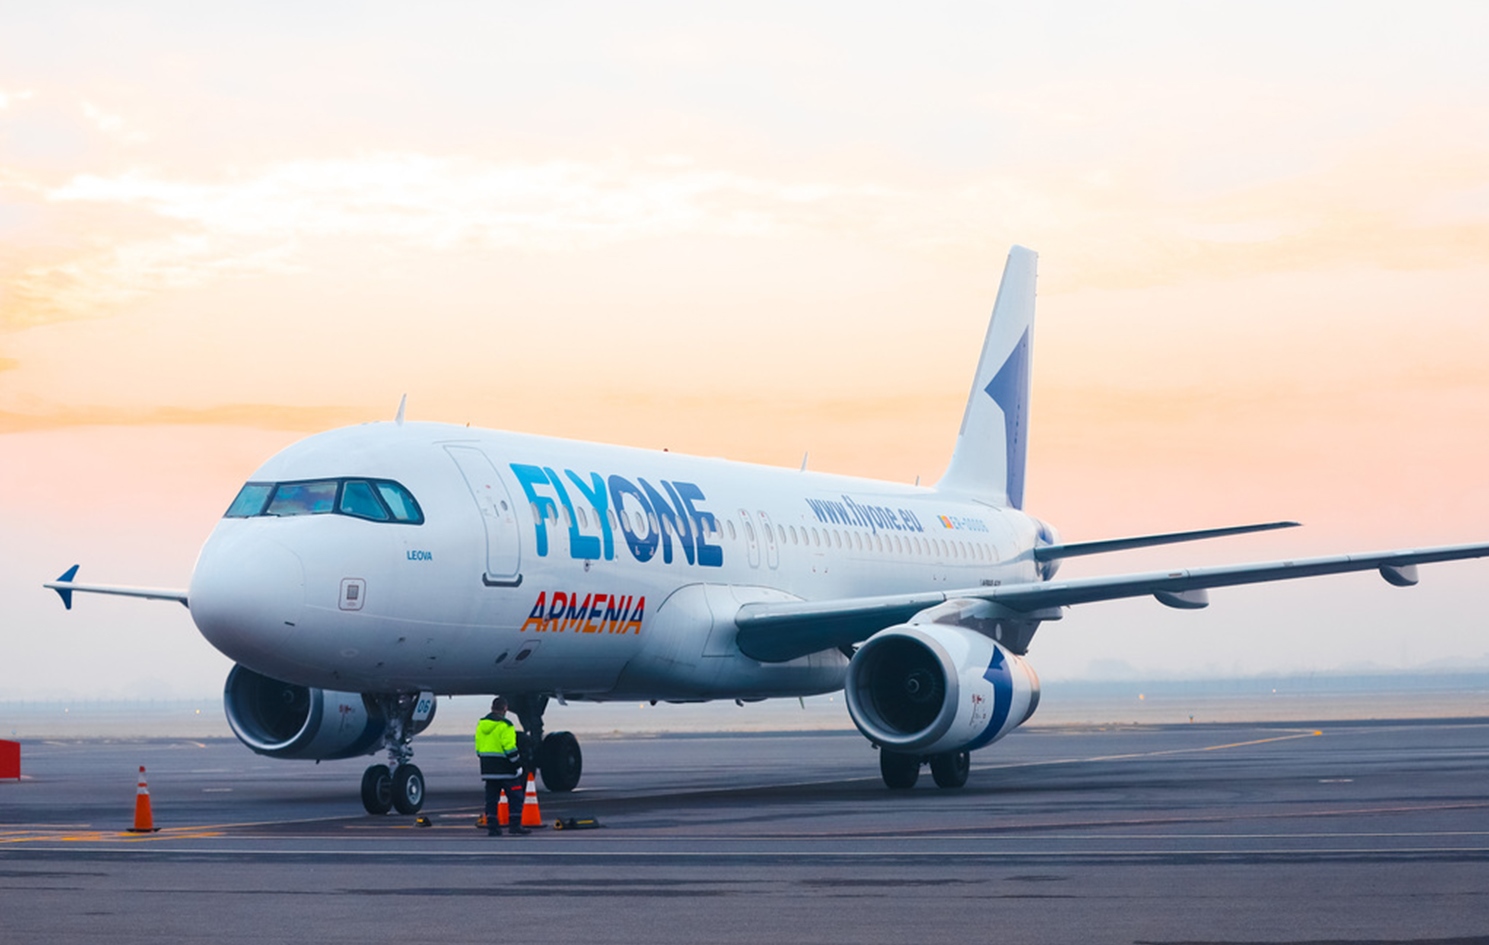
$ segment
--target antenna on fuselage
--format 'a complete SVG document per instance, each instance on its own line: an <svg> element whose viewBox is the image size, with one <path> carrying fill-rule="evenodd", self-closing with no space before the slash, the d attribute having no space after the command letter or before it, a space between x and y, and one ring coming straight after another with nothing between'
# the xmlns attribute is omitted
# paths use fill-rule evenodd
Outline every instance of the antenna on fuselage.
<svg viewBox="0 0 1489 945"><path fill-rule="evenodd" d="M407 393L402 395L394 420L395 424L400 426L403 425L407 400Z"/></svg>
<svg viewBox="0 0 1489 945"><path fill-rule="evenodd" d="M803 457L800 468L800 471L804 472L807 470L807 466L809 455L809 450L803 453Z"/></svg>

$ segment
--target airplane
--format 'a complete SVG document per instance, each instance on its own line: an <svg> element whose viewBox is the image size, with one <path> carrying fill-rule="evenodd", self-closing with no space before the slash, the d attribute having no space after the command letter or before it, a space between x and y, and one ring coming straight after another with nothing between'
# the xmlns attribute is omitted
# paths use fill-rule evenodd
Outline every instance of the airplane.
<svg viewBox="0 0 1489 945"><path fill-rule="evenodd" d="M912 789L926 765L942 789L966 784L972 751L994 743L1028 720L1039 705L1040 683L1026 656L1037 629L1077 604L1150 595L1174 609L1204 608L1208 589L1372 569L1394 586L1414 585L1419 564L1489 556L1487 543L1055 581L1062 559L1295 526L1286 521L1083 542L1062 542L1055 528L1024 510L1037 254L1018 246L1009 253L949 466L931 487L436 423L405 422L402 402L394 419L312 434L271 457L242 487L206 541L185 590L82 584L75 565L48 586L70 610L75 592L179 601L207 640L236 663L225 683L225 714L234 733L251 750L274 758L323 760L387 754L364 772L361 795L368 813L416 813L426 793L411 741L431 723L438 695L504 693L523 726L546 790L571 791L580 782L583 752L572 733L543 731L549 701L747 701L845 691L848 715L877 751L882 781L891 789Z"/></svg>

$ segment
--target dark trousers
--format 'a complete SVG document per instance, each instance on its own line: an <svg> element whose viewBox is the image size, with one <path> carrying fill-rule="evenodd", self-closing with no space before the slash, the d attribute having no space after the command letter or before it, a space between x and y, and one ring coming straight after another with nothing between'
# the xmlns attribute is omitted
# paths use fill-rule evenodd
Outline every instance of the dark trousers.
<svg viewBox="0 0 1489 945"><path fill-rule="evenodd" d="M489 829L494 830L498 827L497 811L501 794L504 790L508 799L510 820L511 824L520 824L525 792L525 780L521 778L511 779L487 779L483 781L485 788L485 812Z"/></svg>

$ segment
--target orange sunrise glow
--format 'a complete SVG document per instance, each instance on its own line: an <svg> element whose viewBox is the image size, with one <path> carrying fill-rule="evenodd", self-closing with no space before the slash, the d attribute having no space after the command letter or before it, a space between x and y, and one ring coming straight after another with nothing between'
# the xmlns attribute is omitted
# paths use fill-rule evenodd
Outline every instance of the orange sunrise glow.
<svg viewBox="0 0 1489 945"><path fill-rule="evenodd" d="M0 35L0 617L0 699L71 693L213 693L227 669L176 605L93 599L66 615L43 583L78 561L93 582L185 586L197 549L239 486L270 454L309 432L391 417L406 392L410 417L707 454L898 480L934 482L949 454L1008 246L1018 242L1041 254L1027 507L1075 540L1294 517L1307 528L1066 565L1069 574L1489 540L1489 75L1482 62L1489 9L1481 5L1303 7L1284 4L902 8L849 5L369 7L361 11L83 4L10 8ZM1424 569L1421 587L1399 591L1368 575L1218 592L1204 614L1176 614L1145 600L1084 608L1041 631L1032 654L1049 677L1077 678L1112 660L1157 674L1291 672L1365 665L1489 665L1489 566L1471 562Z"/></svg>

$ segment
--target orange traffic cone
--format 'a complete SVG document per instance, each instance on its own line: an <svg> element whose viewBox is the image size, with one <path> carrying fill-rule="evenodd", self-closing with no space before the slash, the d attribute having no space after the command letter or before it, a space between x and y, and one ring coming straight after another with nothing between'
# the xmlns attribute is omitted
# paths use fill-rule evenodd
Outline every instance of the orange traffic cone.
<svg viewBox="0 0 1489 945"><path fill-rule="evenodd" d="M497 820L498 826L504 827L509 825L510 821L510 812L508 798L504 789L499 796L497 812Z"/></svg>
<svg viewBox="0 0 1489 945"><path fill-rule="evenodd" d="M140 765L134 819L134 825L128 832L142 833L157 832L158 828L153 827L153 819L149 792L145 776L145 767Z"/></svg>
<svg viewBox="0 0 1489 945"><path fill-rule="evenodd" d="M521 816L521 827L542 827L543 823L539 808L534 778L534 774L530 772L528 776Z"/></svg>

